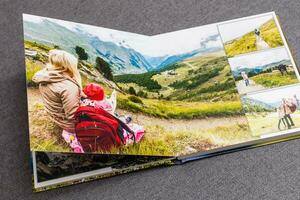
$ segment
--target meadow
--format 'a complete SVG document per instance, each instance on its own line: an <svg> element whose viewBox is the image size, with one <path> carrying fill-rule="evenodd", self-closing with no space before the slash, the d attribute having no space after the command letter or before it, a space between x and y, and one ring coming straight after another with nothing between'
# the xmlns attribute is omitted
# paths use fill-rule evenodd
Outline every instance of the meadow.
<svg viewBox="0 0 300 200"><path fill-rule="evenodd" d="M256 113L248 113L246 114L249 124L249 126L254 137L255 136L261 136L265 134L276 132L279 132L278 125L278 120L279 120L277 112L258 112ZM295 124L295 127L298 128L300 127L300 111L296 111L295 113L291 114L291 116Z"/></svg>
<svg viewBox="0 0 300 200"><path fill-rule="evenodd" d="M183 119L162 119L130 112L126 110L118 109L118 114L130 114L135 122L144 125L146 132L145 136L142 141L138 144L126 146L116 149L112 149L109 153L149 155L163 155L167 156L188 154L212 149L247 141L252 140L256 138L251 135L248 127L246 118L242 116L211 118L189 120ZM70 151L69 147L61 138L61 129L51 121L44 108L37 89L28 89L29 105L29 115L30 145L32 150L39 151L66 152Z"/></svg>
<svg viewBox="0 0 300 200"><path fill-rule="evenodd" d="M231 57L236 55L257 51L256 40L254 30L248 33L247 33L240 37L230 41L226 42L224 45L227 56ZM261 33L260 35L265 42L272 48L276 47L283 46L283 42L281 36L277 27L274 19L271 19L259 27L259 29Z"/></svg>
<svg viewBox="0 0 300 200"><path fill-rule="evenodd" d="M131 115L134 122L144 126L146 133L141 143L122 147L117 149L113 149L108 153L151 155L182 155L226 146L255 139L250 133L234 83L226 58L221 52L184 60L160 70L143 74L114 76L113 81L107 79L95 68L93 63L80 60L79 65L83 86L89 83L94 82L102 85L107 96L111 94L113 88L118 91L117 102L117 113L121 115ZM45 66L49 49L42 45L32 48L37 43L25 42L25 47L38 51L37 57L26 56L26 66L30 139L31 149L37 151L70 152L70 148L61 138L61 129L52 123L45 110L37 87L31 80L34 73Z"/></svg>
<svg viewBox="0 0 300 200"><path fill-rule="evenodd" d="M286 73L283 77L281 74L278 70L277 70L270 73L265 73L254 76L249 79L252 79L256 83L262 85L267 88L268 88L283 86L298 83L298 80L294 71L289 71L287 75Z"/></svg>

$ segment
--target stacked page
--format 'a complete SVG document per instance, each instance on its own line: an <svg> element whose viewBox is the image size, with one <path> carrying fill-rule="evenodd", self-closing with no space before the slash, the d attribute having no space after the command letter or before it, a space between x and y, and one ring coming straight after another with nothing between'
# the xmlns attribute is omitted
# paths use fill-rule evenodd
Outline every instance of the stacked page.
<svg viewBox="0 0 300 200"><path fill-rule="evenodd" d="M149 36L110 29L56 19L24 14L23 19L28 105L30 145L32 152L34 183L34 188L39 191L65 185L119 174L159 165L171 165L192 160L299 137L300 121L300 96L299 71L293 59L275 13L272 12L178 31Z"/></svg>

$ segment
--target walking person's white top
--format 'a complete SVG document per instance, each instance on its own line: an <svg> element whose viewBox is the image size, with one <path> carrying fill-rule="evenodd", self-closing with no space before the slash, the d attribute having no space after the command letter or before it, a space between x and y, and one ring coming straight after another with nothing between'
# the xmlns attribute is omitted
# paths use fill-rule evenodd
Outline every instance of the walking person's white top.
<svg viewBox="0 0 300 200"><path fill-rule="evenodd" d="M257 35L256 36L256 46L257 50L260 50L270 48L268 44L263 40L263 38Z"/></svg>

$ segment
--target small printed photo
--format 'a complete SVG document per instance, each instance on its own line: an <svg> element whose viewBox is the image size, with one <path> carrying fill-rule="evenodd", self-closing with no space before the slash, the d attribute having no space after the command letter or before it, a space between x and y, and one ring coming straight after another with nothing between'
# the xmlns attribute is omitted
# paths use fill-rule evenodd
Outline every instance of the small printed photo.
<svg viewBox="0 0 300 200"><path fill-rule="evenodd" d="M285 48L277 48L250 54L240 56L229 59L230 66L235 80L237 88L240 94L241 95L262 90L269 88L273 88L297 83L299 82L297 77L298 73L297 69L293 67L291 60Z"/></svg>
<svg viewBox="0 0 300 200"><path fill-rule="evenodd" d="M290 86L278 89L274 89L267 91L262 92L249 95L245 95L242 99L244 110L246 114L253 137L254 136L260 136L268 134L273 133L284 131L300 127L300 85L298 84L296 85Z"/></svg>
<svg viewBox="0 0 300 200"><path fill-rule="evenodd" d="M225 23L218 26L221 37L223 41L225 50L228 57L232 57L236 55L252 52L265 49L283 46L284 44L275 20L276 20L273 14L264 15L252 18L242 19L237 21Z"/></svg>

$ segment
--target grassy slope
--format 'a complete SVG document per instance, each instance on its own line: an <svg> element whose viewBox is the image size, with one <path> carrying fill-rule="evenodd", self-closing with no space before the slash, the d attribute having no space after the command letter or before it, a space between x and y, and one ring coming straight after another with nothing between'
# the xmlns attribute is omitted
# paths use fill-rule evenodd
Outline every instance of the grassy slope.
<svg viewBox="0 0 300 200"><path fill-rule="evenodd" d="M147 155L159 154L164 155L191 153L192 152L206 150L249 140L254 138L249 133L247 124L234 121L234 123L227 123L228 117L221 125L213 127L204 131L186 130L181 127L175 130L164 127L157 124L149 125L145 125L147 133L141 143L133 146L128 146L114 151L124 153L135 154L137 153ZM141 98L143 104L134 102L129 99L129 95L118 93L118 109L141 113L154 117L162 118L188 119L227 116L235 115L239 119L241 108L240 102L219 102L215 103L209 102L190 102L170 101L154 99L147 99ZM61 131L50 119L44 109L38 90L34 88L28 88L29 109L30 139L31 148L37 151L52 151L67 152L71 150L61 137ZM83 85L89 82L94 82L88 76L82 75ZM31 64L40 66L41 62L35 60L31 60ZM112 91L105 85L103 85L107 95ZM29 70L30 75L39 68L33 66L33 70ZM137 121L143 125L144 121ZM194 63L190 61L195 66L199 61ZM168 122L169 123L176 123L176 121ZM187 70L189 68L184 64Z"/></svg>
<svg viewBox="0 0 300 200"><path fill-rule="evenodd" d="M260 27L261 35L262 38L267 42L270 47L276 47L284 45L280 34L275 22L276 21L272 19L265 23Z"/></svg>
<svg viewBox="0 0 300 200"><path fill-rule="evenodd" d="M118 95L118 107L136 113L142 113L151 116L163 118L189 119L236 115L242 114L240 101L239 101L234 82L230 73L230 69L225 59L218 57L221 55L211 55L207 56L202 56L190 59L177 64L178 65L175 70L175 75L168 75L169 70L160 72L151 78L157 81L163 88L158 92L164 96L164 99L139 98L143 101L143 104L135 103L129 100L127 95ZM184 86L183 88L175 89L170 86L177 80L185 81L187 82L200 75L218 67L224 68L216 76L188 91ZM143 91L147 89L137 85L137 84L130 83L128 84L121 84L123 88L127 86L131 86L135 87L136 91L143 89ZM148 90L147 94L151 94ZM148 95L148 97L154 97L149 95Z"/></svg>
<svg viewBox="0 0 300 200"><path fill-rule="evenodd" d="M170 76L166 77L160 74L158 74L153 77L161 84L168 84L166 91L161 91L164 95L169 93L169 97L174 100L195 101L207 101L211 102L222 101L238 101L237 93L235 89L235 85L232 76L230 72L230 68L225 57L219 57L223 55L210 54L206 56L201 56L192 58L178 64L182 67L176 69L175 72L178 73L174 76ZM216 75L204 82L189 90L189 85L184 85L175 90L170 86L173 86L175 81L180 80L181 82L193 84L193 79L201 74L205 74L217 68L220 69Z"/></svg>
<svg viewBox="0 0 300 200"><path fill-rule="evenodd" d="M170 119L168 118L179 119L191 119L211 117L222 117L227 116L242 115L241 104L239 101L221 102L189 102L175 101L171 101L152 99L145 99L141 98L144 104L135 103L129 100L127 96L123 95L119 95L118 100L118 107L122 109L130 111L136 113L142 113L147 115L156 117Z"/></svg>
<svg viewBox="0 0 300 200"><path fill-rule="evenodd" d="M264 86L269 88L274 87L282 86L292 84L298 83L298 80L295 74L295 73L290 71L288 75L286 75L282 76L279 71L275 71L277 72L267 73L265 73L257 75L250 78L256 83Z"/></svg>
<svg viewBox="0 0 300 200"><path fill-rule="evenodd" d="M255 43L256 41L254 32L251 32L246 34L241 37L231 41L225 43L224 47L226 52L229 57L240 54L256 51L256 45Z"/></svg>
<svg viewBox="0 0 300 200"><path fill-rule="evenodd" d="M245 53L256 51L256 45L255 43L256 41L254 32L249 32L241 37L231 41L225 43L224 47L226 52L228 56L232 56ZM270 47L275 47L282 46L283 42L275 22L273 18L262 25L260 26L261 36L263 38L265 42L267 42Z"/></svg>

